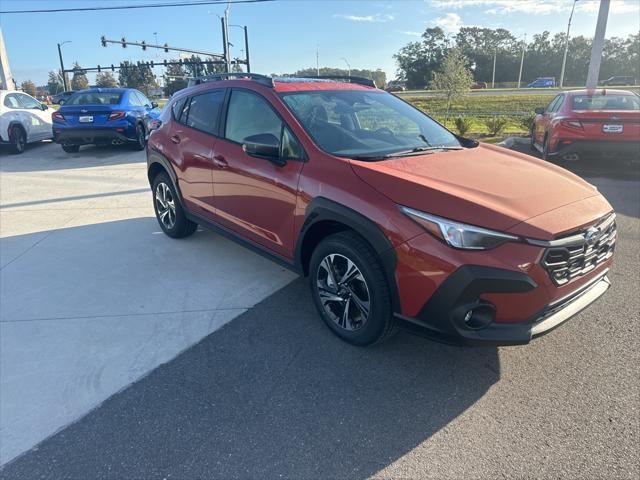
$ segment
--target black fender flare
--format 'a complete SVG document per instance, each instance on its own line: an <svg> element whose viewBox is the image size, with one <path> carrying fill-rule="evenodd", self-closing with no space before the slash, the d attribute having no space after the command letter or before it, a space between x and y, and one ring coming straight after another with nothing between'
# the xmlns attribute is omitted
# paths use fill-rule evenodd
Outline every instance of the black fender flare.
<svg viewBox="0 0 640 480"><path fill-rule="evenodd" d="M149 148L149 152L147 162L147 174L150 187L153 181L149 173L155 164L160 165L168 174L173 187L178 194L178 200L181 206L184 208L184 206L177 176L171 163L166 156L157 150Z"/></svg>
<svg viewBox="0 0 640 480"><path fill-rule="evenodd" d="M347 226L365 239L378 255L382 264L390 290L393 312L400 312L400 301L395 274L397 263L397 256L393 244L380 228L370 219L358 212L346 206L323 197L316 197L306 206L305 219L298 235L295 250L295 264L298 270L306 274L303 256L303 248L305 241L305 237L313 225L325 221L333 221Z"/></svg>
<svg viewBox="0 0 640 480"><path fill-rule="evenodd" d="M18 127L24 132L25 136L25 140L28 144L28 138L26 138L28 135L26 129L22 123L20 121L16 120L12 120L7 127L7 135L9 134L8 133L12 128L17 126ZM7 137L9 142L10 141L10 137Z"/></svg>

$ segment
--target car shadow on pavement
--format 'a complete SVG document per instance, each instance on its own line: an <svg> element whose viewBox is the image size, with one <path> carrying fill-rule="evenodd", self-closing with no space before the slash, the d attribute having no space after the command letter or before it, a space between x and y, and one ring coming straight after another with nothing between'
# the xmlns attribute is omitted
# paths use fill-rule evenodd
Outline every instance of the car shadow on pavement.
<svg viewBox="0 0 640 480"><path fill-rule="evenodd" d="M305 279L298 279L136 383L108 399L100 407L9 464L3 471L3 478L235 478L362 478L372 475L397 460L450 423L482 397L501 375L497 348L457 348L434 343L402 332L383 345L364 349L345 344L332 335L316 314Z"/></svg>
<svg viewBox="0 0 640 480"><path fill-rule="evenodd" d="M124 164L139 163L146 161L146 157L144 151L134 151L128 146L83 146L78 153L65 153L60 146L50 141L29 144L25 152L19 155L10 154L6 148L0 148L0 173L19 172L49 171Z"/></svg>

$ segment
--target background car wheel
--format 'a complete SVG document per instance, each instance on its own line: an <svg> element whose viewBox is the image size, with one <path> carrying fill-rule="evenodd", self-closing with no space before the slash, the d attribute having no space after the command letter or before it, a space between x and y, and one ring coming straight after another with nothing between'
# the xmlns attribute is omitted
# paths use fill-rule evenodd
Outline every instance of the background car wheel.
<svg viewBox="0 0 640 480"><path fill-rule="evenodd" d="M79 150L80 146L76 145L62 145L62 148L65 152L70 153L77 153Z"/></svg>
<svg viewBox="0 0 640 480"><path fill-rule="evenodd" d="M11 152L15 154L19 154L23 153L26 147L26 134L22 127L18 126L13 126L9 132L9 137L11 148Z"/></svg>
<svg viewBox="0 0 640 480"><path fill-rule="evenodd" d="M139 123L136 127L136 141L133 145L134 150L144 150L146 146L146 135L144 127L140 124Z"/></svg>
<svg viewBox="0 0 640 480"><path fill-rule="evenodd" d="M380 342L395 332L395 322L392 314L389 288L383 268L377 255L365 240L353 232L341 232L328 237L319 244L313 253L310 263L310 285L314 302L321 316L329 328L341 339L354 345L365 346Z"/></svg>
<svg viewBox="0 0 640 480"><path fill-rule="evenodd" d="M549 146L548 137L546 134L543 141L542 156L543 160L548 160L550 159Z"/></svg>
<svg viewBox="0 0 640 480"><path fill-rule="evenodd" d="M181 205L172 183L166 173L160 173L154 179L152 188L153 196L154 208L157 220L164 233L173 238L183 238L191 235L197 230L197 224L188 219Z"/></svg>
<svg viewBox="0 0 640 480"><path fill-rule="evenodd" d="M536 147L535 146L535 125L533 125L530 130L530 149L533 151L537 151Z"/></svg>

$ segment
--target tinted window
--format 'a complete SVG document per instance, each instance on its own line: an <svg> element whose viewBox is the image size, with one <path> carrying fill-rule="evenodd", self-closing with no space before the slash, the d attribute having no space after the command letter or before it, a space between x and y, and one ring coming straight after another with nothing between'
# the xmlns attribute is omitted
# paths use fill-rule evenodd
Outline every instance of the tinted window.
<svg viewBox="0 0 640 480"><path fill-rule="evenodd" d="M555 108L560 99L560 97L559 95L555 97L546 108L545 111L547 113L552 113L556 111Z"/></svg>
<svg viewBox="0 0 640 480"><path fill-rule="evenodd" d="M606 95L597 95L593 96L585 95L578 95L573 97L572 104L573 110L640 110L640 98L632 95L619 95L606 93Z"/></svg>
<svg viewBox="0 0 640 480"><path fill-rule="evenodd" d="M215 90L203 94L192 97L186 115L186 119L182 122L188 126L207 133L213 134L217 134L219 119L219 115L224 96L224 90Z"/></svg>
<svg viewBox="0 0 640 480"><path fill-rule="evenodd" d="M17 109L22 108L18 100L17 95L13 94L10 94L5 97L4 102L4 106L11 108Z"/></svg>
<svg viewBox="0 0 640 480"><path fill-rule="evenodd" d="M181 98L173 103L171 108L174 118L178 121L180 120L180 116L185 106L185 104L186 98Z"/></svg>
<svg viewBox="0 0 640 480"><path fill-rule="evenodd" d="M146 96L142 93L138 91L135 92L139 99L141 105L146 107L150 107L151 105L151 103Z"/></svg>
<svg viewBox="0 0 640 480"><path fill-rule="evenodd" d="M35 108L39 109L41 108L41 104L35 99L27 95L23 94L19 94L18 97L19 101L21 104L23 108L30 109L35 109Z"/></svg>
<svg viewBox="0 0 640 480"><path fill-rule="evenodd" d="M136 106L140 107L143 106L143 103L140 96L134 91L133 91L129 93L129 102L132 106Z"/></svg>
<svg viewBox="0 0 640 480"><path fill-rule="evenodd" d="M118 92L79 92L72 95L64 105L119 105L123 94Z"/></svg>
<svg viewBox="0 0 640 480"><path fill-rule="evenodd" d="M282 127L282 122L267 102L262 98L257 95L240 90L233 90L231 97L227 117L225 133L225 138L242 144L247 137L259 134L271 134L280 139Z"/></svg>
<svg viewBox="0 0 640 480"><path fill-rule="evenodd" d="M460 148L460 144L453 134L424 114L391 94L378 91L345 90L343 91L312 91L301 93L282 94L284 101L319 147L328 152L340 156L375 157L412 150L418 148Z"/></svg>

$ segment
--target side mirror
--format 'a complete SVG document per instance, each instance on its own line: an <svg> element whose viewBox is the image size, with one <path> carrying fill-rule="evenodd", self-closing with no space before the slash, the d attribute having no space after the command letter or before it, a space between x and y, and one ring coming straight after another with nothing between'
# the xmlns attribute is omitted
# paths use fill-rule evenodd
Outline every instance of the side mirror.
<svg viewBox="0 0 640 480"><path fill-rule="evenodd" d="M541 107L539 107L534 110L536 114L540 114L541 115L545 113L545 108Z"/></svg>
<svg viewBox="0 0 640 480"><path fill-rule="evenodd" d="M159 106L157 102L153 101L151 103L151 108L154 109L159 107L157 106Z"/></svg>
<svg viewBox="0 0 640 480"><path fill-rule="evenodd" d="M41 105L41 109L44 111L46 111L48 108L48 106L44 103L39 104Z"/></svg>
<svg viewBox="0 0 640 480"><path fill-rule="evenodd" d="M66 103L66 102L63 98L59 100L58 104L61 106L65 103Z"/></svg>
<svg viewBox="0 0 640 480"><path fill-rule="evenodd" d="M243 149L248 155L269 160L278 165L284 165L286 162L280 158L280 142L278 138L272 134L257 134L245 138L242 147Z"/></svg>

